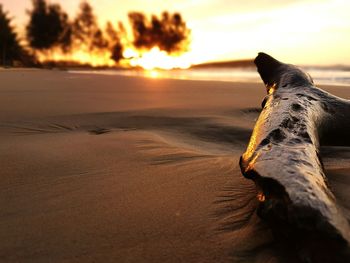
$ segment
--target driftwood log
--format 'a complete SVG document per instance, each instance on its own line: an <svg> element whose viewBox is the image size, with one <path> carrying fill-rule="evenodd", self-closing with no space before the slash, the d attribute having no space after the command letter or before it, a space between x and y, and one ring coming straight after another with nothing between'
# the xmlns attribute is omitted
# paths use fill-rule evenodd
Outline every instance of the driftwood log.
<svg viewBox="0 0 350 263"><path fill-rule="evenodd" d="M267 94L262 103L262 111L256 123L246 151L239 160L242 173L245 177L254 181L257 187L259 204L258 215L270 225L275 235L285 240L295 248L303 262L349 262L350 227L348 221L344 215L328 185L320 155L320 142L339 144L342 139L347 141L350 134L350 101L332 95L314 86L313 81L310 76L295 66L282 63L264 53L259 53L254 62L267 90Z"/></svg>

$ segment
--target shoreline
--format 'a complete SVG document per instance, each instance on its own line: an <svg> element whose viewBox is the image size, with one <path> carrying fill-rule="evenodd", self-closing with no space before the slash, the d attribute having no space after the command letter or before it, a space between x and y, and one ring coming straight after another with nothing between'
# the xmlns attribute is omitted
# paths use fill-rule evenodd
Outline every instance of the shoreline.
<svg viewBox="0 0 350 263"><path fill-rule="evenodd" d="M0 72L13 71L32 71L41 70L65 72L72 74L114 76L139 77L151 79L166 79L181 80L204 81L213 81L235 83L242 83L246 84L252 83L256 84L261 83L260 77L254 68L241 68L237 67L231 68L198 68L165 70L159 69L146 70L142 69L113 69L105 68L107 69L81 68L61 68L57 67L57 68L0 68ZM324 69L310 69L306 68L305 71L310 73L313 77L316 73L315 86L322 87L334 86L345 87L350 87L350 73L341 69L338 72L328 68ZM340 80L332 79L334 80L325 80L319 79L324 72L330 79L329 75L333 74L337 76ZM340 72L345 72L343 77ZM348 79L346 80L341 80L342 79Z"/></svg>

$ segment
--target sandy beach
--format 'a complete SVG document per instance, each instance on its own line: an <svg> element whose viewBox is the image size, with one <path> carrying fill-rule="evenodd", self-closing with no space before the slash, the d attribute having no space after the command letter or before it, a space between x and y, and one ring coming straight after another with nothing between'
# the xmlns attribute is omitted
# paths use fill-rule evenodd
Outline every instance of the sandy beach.
<svg viewBox="0 0 350 263"><path fill-rule="evenodd" d="M238 163L240 155L244 152L260 109L261 102L266 92L263 84L208 81L176 80L152 78L76 74L56 70L1 70L0 75L0 241L0 262L282 262L297 262L293 249L287 250L272 238L270 231L256 215L256 193L254 184L242 177ZM350 146L323 147L323 160L331 188L350 220L350 177ZM343 86L321 86L336 96L350 99L350 88Z"/></svg>

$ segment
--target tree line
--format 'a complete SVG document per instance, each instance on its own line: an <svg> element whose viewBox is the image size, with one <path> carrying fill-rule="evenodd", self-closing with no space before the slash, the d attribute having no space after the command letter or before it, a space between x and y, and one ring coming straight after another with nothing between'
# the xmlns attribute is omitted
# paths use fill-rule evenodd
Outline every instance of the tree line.
<svg viewBox="0 0 350 263"><path fill-rule="evenodd" d="M24 65L32 65L36 63L39 54L49 56L51 53L59 51L63 54L72 53L78 50L88 53L101 54L108 52L111 59L117 63L124 59L123 54L126 44L138 50L149 50L156 46L161 50L163 50L171 54L175 52L180 53L186 51L190 38L190 31L182 17L179 13L170 14L169 12L163 12L160 16L152 15L148 17L141 12L130 12L128 16L131 32L131 39L130 41L125 27L121 21L115 26L108 20L104 29L100 28L97 18L91 5L85 0L80 3L78 11L75 17L72 20L59 4L54 3L50 3L45 0L32 0L32 8L26 12L30 18L25 28L25 39L26 45L23 45L11 23L8 13L4 11L0 3L0 39L1 65L13 65L14 61L18 61Z"/></svg>

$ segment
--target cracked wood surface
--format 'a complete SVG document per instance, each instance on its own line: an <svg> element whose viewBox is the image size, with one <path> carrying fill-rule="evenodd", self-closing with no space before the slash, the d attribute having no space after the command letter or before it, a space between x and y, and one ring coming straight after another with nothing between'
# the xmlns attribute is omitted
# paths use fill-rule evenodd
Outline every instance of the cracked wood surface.
<svg viewBox="0 0 350 263"><path fill-rule="evenodd" d="M259 191L258 198L260 202L258 214L269 223L276 235L288 240L298 247L300 257L306 262L342 262L349 255L350 233L349 223L338 206L335 198L327 183L320 153L320 144L342 144L350 142L348 136L350 129L350 101L332 95L314 86L311 77L295 66L282 63L264 53L259 53L255 61L259 73L267 89L267 94L262 103L263 108L254 128L251 138L246 151L242 156L240 162L241 171L245 177L254 181Z"/></svg>

